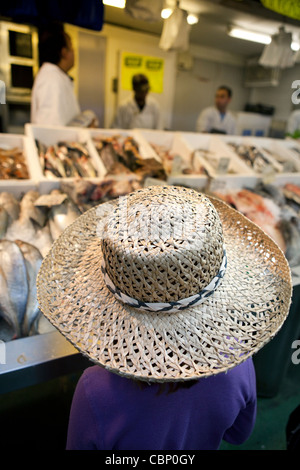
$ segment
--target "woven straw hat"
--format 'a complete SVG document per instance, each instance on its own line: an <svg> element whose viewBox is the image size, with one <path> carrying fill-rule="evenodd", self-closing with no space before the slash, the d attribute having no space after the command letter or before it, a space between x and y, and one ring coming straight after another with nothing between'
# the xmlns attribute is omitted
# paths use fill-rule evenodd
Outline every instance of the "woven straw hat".
<svg viewBox="0 0 300 470"><path fill-rule="evenodd" d="M273 240L252 222L220 200L206 196L190 189L167 186L155 186L138 190L113 202L102 204L86 212L67 228L55 242L42 264L37 280L38 298L41 310L50 321L75 347L94 362L120 375L147 381L180 381L194 379L222 372L242 362L255 353L277 333L288 315L292 288L289 266L282 252Z"/></svg>

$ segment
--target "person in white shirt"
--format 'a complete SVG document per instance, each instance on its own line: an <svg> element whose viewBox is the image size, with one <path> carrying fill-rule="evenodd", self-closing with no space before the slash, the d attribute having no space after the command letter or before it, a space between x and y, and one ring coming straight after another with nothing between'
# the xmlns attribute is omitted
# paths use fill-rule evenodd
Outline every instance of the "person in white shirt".
<svg viewBox="0 0 300 470"><path fill-rule="evenodd" d="M215 106L204 109L200 114L197 120L196 127L196 132L209 133L217 133L228 134L232 135L236 134L236 121L233 115L230 111L227 111L227 108L231 100L232 96L232 92L230 88L226 86L221 86L216 90L215 101Z"/></svg>
<svg viewBox="0 0 300 470"><path fill-rule="evenodd" d="M44 32L40 39L39 47L41 67L34 81L31 100L31 123L42 125L52 125L65 126L77 116L81 112L79 104L74 92L72 80L67 72L74 66L74 52L70 36L61 29L54 29L51 31Z"/></svg>
<svg viewBox="0 0 300 470"><path fill-rule="evenodd" d="M137 74L133 76L132 81L134 96L127 100L118 107L115 118L112 124L111 128L128 129L138 128L153 129L162 129L161 120L161 114L159 105L153 98L148 95L150 89L149 82L146 76L142 74Z"/></svg>

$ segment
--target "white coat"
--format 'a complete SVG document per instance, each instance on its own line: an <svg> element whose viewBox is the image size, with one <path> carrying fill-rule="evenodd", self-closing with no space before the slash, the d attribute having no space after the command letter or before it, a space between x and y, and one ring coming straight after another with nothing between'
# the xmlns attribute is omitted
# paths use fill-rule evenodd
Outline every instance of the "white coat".
<svg viewBox="0 0 300 470"><path fill-rule="evenodd" d="M226 112L224 116L222 116L216 107L210 107L203 110L200 114L197 120L196 127L196 132L210 132L214 129L215 130L219 130L231 135L236 134L236 121L234 117L231 112Z"/></svg>
<svg viewBox="0 0 300 470"><path fill-rule="evenodd" d="M65 126L76 116L80 113L80 108L76 97L74 93L73 85L72 81L68 75L56 65L51 63L45 62L41 67L35 79L32 91L31 104L31 123L39 125L52 125Z"/></svg>
<svg viewBox="0 0 300 470"><path fill-rule="evenodd" d="M161 120L160 109L158 104L155 100L150 97L147 97L145 107L141 110L140 110L134 98L129 99L119 106L114 120L112 126L113 128L126 129L140 128L149 129L162 129Z"/></svg>

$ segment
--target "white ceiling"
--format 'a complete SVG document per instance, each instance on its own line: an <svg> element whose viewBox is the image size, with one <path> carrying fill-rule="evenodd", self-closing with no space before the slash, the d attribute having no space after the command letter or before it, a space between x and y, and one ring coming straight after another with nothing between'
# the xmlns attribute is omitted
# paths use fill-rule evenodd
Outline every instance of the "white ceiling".
<svg viewBox="0 0 300 470"><path fill-rule="evenodd" d="M247 41L229 37L227 33L227 29L229 25L239 26L253 31L262 32L273 34L277 32L279 27L284 25L286 31L292 32L296 36L300 37L300 21L293 20L275 13L263 7L258 0L180 0L180 8L199 15L199 20L198 24L191 27L190 38L190 43L210 47L240 55L246 58L260 54L263 49L263 45ZM153 23L137 20L128 15L125 11L118 8L105 6L104 22L154 34L160 36L163 24L163 20ZM172 3L175 0L166 0Z"/></svg>

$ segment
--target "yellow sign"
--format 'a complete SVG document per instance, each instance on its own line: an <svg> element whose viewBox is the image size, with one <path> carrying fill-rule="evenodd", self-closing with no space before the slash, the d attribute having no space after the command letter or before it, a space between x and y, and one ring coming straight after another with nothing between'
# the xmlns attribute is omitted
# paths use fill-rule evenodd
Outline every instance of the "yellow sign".
<svg viewBox="0 0 300 470"><path fill-rule="evenodd" d="M132 79L133 75L141 73L147 76L150 84L150 91L157 93L162 93L163 91L164 63L164 59L157 57L147 56L124 52L123 51L121 61L121 85L123 90L132 90Z"/></svg>

